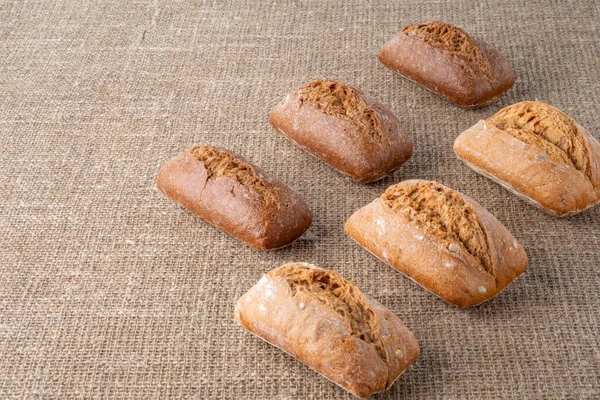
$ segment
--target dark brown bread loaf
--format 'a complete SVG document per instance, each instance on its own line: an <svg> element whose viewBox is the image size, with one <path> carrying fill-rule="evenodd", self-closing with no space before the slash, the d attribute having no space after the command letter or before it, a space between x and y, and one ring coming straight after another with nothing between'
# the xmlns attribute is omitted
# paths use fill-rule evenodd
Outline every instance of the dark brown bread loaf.
<svg viewBox="0 0 600 400"><path fill-rule="evenodd" d="M433 181L408 180L389 187L383 195L371 203L355 212L346 223L345 230L349 236L380 259L408 276L425 288L447 301L462 307L477 305L494 297L527 268L527 257L523 247L497 219L473 200Z"/></svg>
<svg viewBox="0 0 600 400"><path fill-rule="evenodd" d="M355 181L365 183L377 180L391 173L401 166L412 154L412 143L399 120L379 102L367 98L356 89L344 83L333 80L319 80L308 83L289 94L270 112L270 122L274 129L304 149Z"/></svg>
<svg viewBox="0 0 600 400"><path fill-rule="evenodd" d="M600 203L600 143L583 128L561 111L542 102L526 101L504 108L485 121L480 121L457 138L454 145L454 151L461 160L477 172L490 178L550 215L559 216L566 216L575 214Z"/></svg>
<svg viewBox="0 0 600 400"><path fill-rule="evenodd" d="M205 220L254 247L266 250L272 250L288 245L303 234L311 224L312 218L308 207L298 194L277 180L268 178L261 170L245 161L240 157L226 150L210 146L197 146L186 150L179 156L166 163L159 172L156 185L160 191L187 209L197 214Z"/></svg>
<svg viewBox="0 0 600 400"><path fill-rule="evenodd" d="M379 60L387 67L394 71L455 103L468 108L480 107L503 95L514 84L515 78L511 67L500 53L483 42L475 40L463 30L447 23L436 21L426 23L409 25L384 45L379 55Z"/></svg>
<svg viewBox="0 0 600 400"><path fill-rule="evenodd" d="M419 346L413 335L404 325L401 320L378 302L365 295L351 283L333 271L320 269L306 263L293 263L274 269L268 273L237 302L233 316L244 328L288 353L358 397L365 397L388 388L394 381L419 355Z"/></svg>

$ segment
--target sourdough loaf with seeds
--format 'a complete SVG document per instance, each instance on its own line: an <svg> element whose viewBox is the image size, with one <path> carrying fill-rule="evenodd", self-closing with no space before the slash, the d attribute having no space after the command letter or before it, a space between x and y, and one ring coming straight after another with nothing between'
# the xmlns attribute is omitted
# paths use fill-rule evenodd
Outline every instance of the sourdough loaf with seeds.
<svg viewBox="0 0 600 400"><path fill-rule="evenodd" d="M377 101L369 98L356 89L340 81L325 79L310 82L288 94L270 113L269 120L275 130L308 152L357 182L366 183L378 180L398 169L412 154L412 143L398 118Z"/></svg>
<svg viewBox="0 0 600 400"><path fill-rule="evenodd" d="M276 268L262 277L256 285L240 298L235 307L234 317L244 328L291 355L358 397L365 397L388 388L394 381L419 355L419 346L413 335L399 318L378 302L365 295L354 285L333 271L321 269L306 263L293 263Z"/></svg>
<svg viewBox="0 0 600 400"><path fill-rule="evenodd" d="M492 179L507 189L550 215L562 217L575 214L600 203L600 143L588 132L563 112L547 104L536 101L525 101L505 108L486 120L481 121L459 135L454 144L454 151L461 160L477 172Z"/></svg>
<svg viewBox="0 0 600 400"><path fill-rule="evenodd" d="M501 96L514 84L515 78L512 68L502 55L482 41L473 38L463 30L447 23L436 21L431 21L424 24L412 24L404 28L384 45L379 54L379 60L390 69L457 104L467 108L475 108L486 104Z"/></svg>
<svg viewBox="0 0 600 400"><path fill-rule="evenodd" d="M473 306L493 298L527 268L527 256L522 246L496 218L472 199L434 181L409 180L389 187L380 197L354 213L346 222L345 231L354 240L381 260L409 277L425 288L447 301L461 307Z"/></svg>
<svg viewBox="0 0 600 400"><path fill-rule="evenodd" d="M263 171L247 162L242 158L229 151L214 146L197 146L186 150L179 156L169 161L160 169L157 179L157 186L160 191L188 210L253 247L265 250L272 250L288 245L303 234L309 227L312 221L312 217L307 205L297 193L279 181L268 177Z"/></svg>

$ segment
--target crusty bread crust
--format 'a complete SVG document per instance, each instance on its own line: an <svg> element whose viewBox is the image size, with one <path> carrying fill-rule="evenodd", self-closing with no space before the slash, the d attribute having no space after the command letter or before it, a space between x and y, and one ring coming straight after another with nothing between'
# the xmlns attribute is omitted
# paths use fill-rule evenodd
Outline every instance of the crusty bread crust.
<svg viewBox="0 0 600 400"><path fill-rule="evenodd" d="M527 268L527 256L522 246L495 217L473 200L466 196L454 191L461 197L475 215L485 234L486 245L491 261L490 272L482 269L476 258L462 246L450 247L436 236L427 231L424 226L391 209L382 198L377 198L371 203L355 212L346 222L345 231L354 240L386 263L409 277L428 290L445 300L460 307L473 306L492 299ZM427 181L409 180L397 185L409 185L415 183L428 183Z"/></svg>
<svg viewBox="0 0 600 400"><path fill-rule="evenodd" d="M589 176L567 163L549 156L542 148L524 142L510 135L487 121L483 120L459 135L454 144L454 151L461 160L477 172L493 180L550 215L561 217L569 216L583 211L600 203L600 144L581 126L577 125L585 144L586 155L590 162Z"/></svg>
<svg viewBox="0 0 600 400"><path fill-rule="evenodd" d="M412 142L398 118L377 101L364 96L360 91L341 82L332 80L313 81L289 94L270 112L269 120L274 129L306 151L320 159L338 171L358 182L365 183L376 181L394 172L412 155ZM352 94L351 100L344 107L360 108L356 113L368 114L374 127L369 126L358 117L356 122L344 116L339 116L322 105L312 100L303 88L310 85L316 85L320 88L326 87L325 83L331 85L338 89L342 87L347 92Z"/></svg>
<svg viewBox="0 0 600 400"><path fill-rule="evenodd" d="M302 235L309 227L312 221L312 217L307 205L297 193L279 181L267 177L264 172L233 153L217 147L195 147L186 150L180 155L169 161L160 169L157 179L157 186L160 191L188 210L253 247L264 250L274 250L288 245ZM220 163L205 164L198 155L199 149L208 149L226 159ZM216 164L217 170L213 170L212 164Z"/></svg>
<svg viewBox="0 0 600 400"><path fill-rule="evenodd" d="M388 388L403 371L418 357L420 351L417 341L401 320L378 302L363 294L353 285L334 272L320 269L305 263L286 264L268 273L237 302L233 317L246 329L291 355L358 397L365 397ZM344 299L361 303L363 312L353 315L338 311L329 303L319 299L318 294L309 289L297 290L279 271L288 268L295 269L308 276L320 275L325 283L319 282L327 292L336 289L344 296L352 295L354 299ZM368 320L372 337L376 338L377 346L355 331L352 319Z"/></svg>
<svg viewBox="0 0 600 400"><path fill-rule="evenodd" d="M475 54L461 54L461 51L452 51L448 49L452 46L440 46L433 44L410 32L410 26L406 27L383 45L378 58L385 66L448 100L466 108L475 108L483 106L500 97L513 86L515 79L514 73L510 65L500 53L482 41L477 41L461 30L451 25L435 21L431 21L421 26L435 25L443 27L446 32L450 31L465 38Z"/></svg>

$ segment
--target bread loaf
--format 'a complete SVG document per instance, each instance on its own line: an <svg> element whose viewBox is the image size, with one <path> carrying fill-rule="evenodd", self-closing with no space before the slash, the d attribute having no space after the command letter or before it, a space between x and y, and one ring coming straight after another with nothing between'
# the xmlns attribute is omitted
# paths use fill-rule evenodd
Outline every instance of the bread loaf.
<svg viewBox="0 0 600 400"><path fill-rule="evenodd" d="M275 130L295 143L303 149L357 182L365 183L375 181L395 171L412 155L412 143L401 123L394 115L376 100L369 99L356 89L344 83L333 80L319 80L308 83L288 94L270 113L269 120Z"/></svg>
<svg viewBox="0 0 600 400"><path fill-rule="evenodd" d="M269 178L258 168L248 163L240 157L226 150L210 146L198 146L185 150L182 154L166 163L159 171L157 179L157 186L160 191L187 209L228 233L238 238L253 247L265 250L272 250L288 245L303 234L311 224L312 218L308 207L298 194L280 182Z"/></svg>
<svg viewBox="0 0 600 400"><path fill-rule="evenodd" d="M413 335L405 326L400 319L379 303L364 294L351 283L333 271L325 270L303 263L293 263L274 269L261 278L258 283L239 299L235 307L234 317L244 328L283 350L358 397L365 397L388 388L394 381L419 355L419 347Z"/></svg>
<svg viewBox="0 0 600 400"><path fill-rule="evenodd" d="M504 57L497 51L482 41L475 40L463 30L447 23L436 21L432 21L424 24L413 24L406 27L384 45L379 54L379 60L388 68L455 103L468 108L480 107L503 95L514 84L515 78L512 69Z"/></svg>
<svg viewBox="0 0 600 400"><path fill-rule="evenodd" d="M346 222L345 231L355 241L386 263L414 280L422 286L447 301L461 307L473 306L493 298L527 268L527 257L523 247L497 219L472 199L433 181L409 180L389 187L382 196L355 212Z"/></svg>
<svg viewBox="0 0 600 400"><path fill-rule="evenodd" d="M550 215L559 216L570 216L600 203L600 143L583 128L561 111L545 103L534 101L525 101L505 108L486 120L481 121L461 134L454 143L454 151L461 160L477 172L490 178Z"/></svg>

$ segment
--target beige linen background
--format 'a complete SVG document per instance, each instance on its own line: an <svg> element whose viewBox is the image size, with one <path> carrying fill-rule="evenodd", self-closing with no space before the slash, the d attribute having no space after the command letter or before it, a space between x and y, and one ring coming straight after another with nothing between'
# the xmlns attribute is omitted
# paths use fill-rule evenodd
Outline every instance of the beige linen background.
<svg viewBox="0 0 600 400"><path fill-rule="evenodd" d="M589 399L600 398L600 207L564 220L547 216L460 164L451 150L454 138L463 130L508 104L535 98L559 107L600 138L600 4L596 1L466 1L362 1L358 0L270 1L174 1L0 0L0 398L116 398L349 399L350 395L280 351L242 330L231 320L234 303L264 272L287 261L306 261L337 270L398 315L415 334L422 347L422 357L380 399L535 399L540 398ZM435 179L472 197L498 217L525 246L531 263L526 273L496 299L473 309L461 310L444 303L358 247L342 233L344 220L391 184L407 178ZM291 247L270 254L250 249L169 201L155 189L155 176L162 163L193 144L218 144L236 151L297 190L312 208L315 224ZM415 144L414 156L393 176L372 185L355 185L276 134L267 123L267 112L286 92L313 78L336 77L378 98L402 119ZM516 70L517 83L500 101L477 111L462 110L386 70L377 60L377 52L386 39L407 23L441 19L458 25L500 49Z"/></svg>

